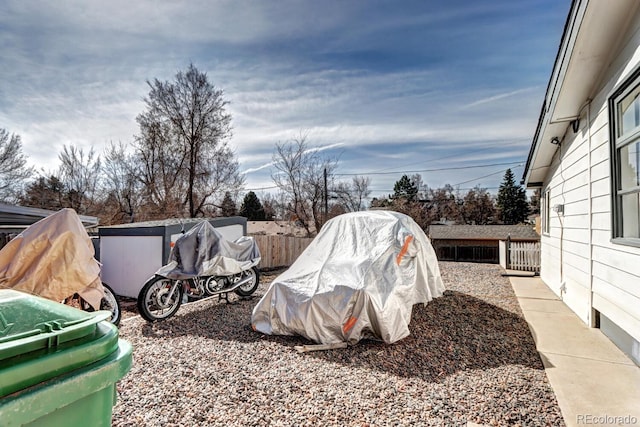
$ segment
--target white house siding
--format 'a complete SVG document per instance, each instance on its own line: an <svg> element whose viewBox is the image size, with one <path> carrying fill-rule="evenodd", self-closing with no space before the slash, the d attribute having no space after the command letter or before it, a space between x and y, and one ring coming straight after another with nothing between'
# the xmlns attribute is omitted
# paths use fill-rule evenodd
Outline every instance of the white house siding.
<svg viewBox="0 0 640 427"><path fill-rule="evenodd" d="M615 341L621 339L614 336L618 327L629 335L622 340L629 341L626 349L636 361L640 360L640 248L611 243L612 233L612 221L610 167L610 145L608 100L610 95L640 64L640 20L636 18L609 68L604 74L591 103L582 110L580 129L576 133L569 127L555 156L543 189L551 191L551 206L564 204L564 216L551 211L550 234L542 236L541 277L549 286L585 323L594 326L595 320L591 308L598 311L607 324L603 329Z"/></svg>

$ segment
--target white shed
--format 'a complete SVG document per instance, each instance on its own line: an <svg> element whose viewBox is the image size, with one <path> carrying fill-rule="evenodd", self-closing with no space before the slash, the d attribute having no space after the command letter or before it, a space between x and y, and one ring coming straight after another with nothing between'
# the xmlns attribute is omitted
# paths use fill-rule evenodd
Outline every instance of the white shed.
<svg viewBox="0 0 640 427"><path fill-rule="evenodd" d="M541 278L587 325L598 328L640 365L640 2L633 0L574 0L571 6L522 180L528 188L539 188L542 192Z"/></svg>
<svg viewBox="0 0 640 427"><path fill-rule="evenodd" d="M176 241L184 231L186 231L203 220L204 219L172 219L160 221L151 221L100 227L99 232L100 237L96 255L102 265L101 274L102 280L110 286L117 295L136 298L140 290L148 278L152 276L160 267L166 263L171 249L171 243ZM246 234L246 227L247 219L243 217L207 219L225 239L233 241Z"/></svg>

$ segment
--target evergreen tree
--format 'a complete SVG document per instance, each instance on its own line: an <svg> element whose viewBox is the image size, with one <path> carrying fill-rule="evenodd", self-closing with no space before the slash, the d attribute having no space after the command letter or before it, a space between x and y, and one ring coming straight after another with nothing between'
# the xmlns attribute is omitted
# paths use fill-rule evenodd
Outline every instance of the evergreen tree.
<svg viewBox="0 0 640 427"><path fill-rule="evenodd" d="M402 198L410 202L416 201L418 193L418 188L415 184L407 175L403 175L394 185L394 192L393 199L398 199Z"/></svg>
<svg viewBox="0 0 640 427"><path fill-rule="evenodd" d="M261 221L266 219L265 211L263 206L256 194L252 191L249 191L245 196L243 200L239 214L245 217L249 220L257 221Z"/></svg>
<svg viewBox="0 0 640 427"><path fill-rule="evenodd" d="M227 191L222 202L220 207L221 211L221 215L224 217L228 217L237 215L237 209L236 204L232 197L230 192Z"/></svg>
<svg viewBox="0 0 640 427"><path fill-rule="evenodd" d="M514 176L510 168L505 173L503 180L499 188L496 204L500 211L500 218L504 224L517 224L523 222L529 213L529 208L525 190L520 186L516 184Z"/></svg>

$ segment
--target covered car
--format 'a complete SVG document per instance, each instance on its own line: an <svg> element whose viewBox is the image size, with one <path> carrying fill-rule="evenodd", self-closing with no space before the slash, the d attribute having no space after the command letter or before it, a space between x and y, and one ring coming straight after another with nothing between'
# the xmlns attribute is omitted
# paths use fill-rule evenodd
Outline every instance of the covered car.
<svg viewBox="0 0 640 427"><path fill-rule="evenodd" d="M408 336L413 304L426 303L443 294L444 290L436 256L430 241L423 231L408 215L390 211L369 211L344 214L332 219L325 224L318 235L287 271L277 277L252 311L252 327L261 333L281 335L300 335L321 344L331 344L343 342L355 343L364 338L375 338L391 344Z"/></svg>

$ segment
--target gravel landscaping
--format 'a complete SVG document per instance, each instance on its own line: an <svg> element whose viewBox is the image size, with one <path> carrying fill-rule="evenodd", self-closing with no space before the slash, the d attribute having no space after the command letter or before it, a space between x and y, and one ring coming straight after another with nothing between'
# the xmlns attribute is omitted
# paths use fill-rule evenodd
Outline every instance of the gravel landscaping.
<svg viewBox="0 0 640 427"><path fill-rule="evenodd" d="M242 301L233 295L230 304L212 299L182 306L175 317L163 322L151 324L125 311L119 334L134 345L133 368L117 385L118 400L113 412L113 426L296 426L301 425L342 426L384 426L391 425L466 426L468 422L490 425L520 426L563 426L564 422L529 330L508 280L498 265L441 262L440 266L447 292L425 306L415 305L410 326L411 335L393 345L372 341L364 341L344 349L299 354L293 346L312 344L303 338L267 336L253 331L250 326L251 311L274 276L263 275L260 287L252 299Z"/></svg>

